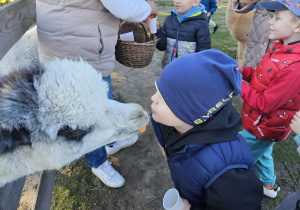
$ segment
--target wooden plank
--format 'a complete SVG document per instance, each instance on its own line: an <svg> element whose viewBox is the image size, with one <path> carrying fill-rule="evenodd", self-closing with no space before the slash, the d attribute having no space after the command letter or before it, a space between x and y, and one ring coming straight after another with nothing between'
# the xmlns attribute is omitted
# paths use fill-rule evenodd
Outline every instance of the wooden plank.
<svg viewBox="0 0 300 210"><path fill-rule="evenodd" d="M18 208L20 199L25 181L25 177L22 178L17 180L11 183L5 185L4 187L0 188L0 210L15 210Z"/></svg>
<svg viewBox="0 0 300 210"><path fill-rule="evenodd" d="M44 171L41 176L40 181L37 192L37 196L35 201L33 205L33 209L36 210L49 210L51 205L52 198L52 194L54 186L55 179L56 173L58 171L52 170L50 171Z"/></svg>
<svg viewBox="0 0 300 210"><path fill-rule="evenodd" d="M36 18L36 0L15 0L15 1L4 6L0 7L0 58L1 60L9 50L22 36L33 24Z"/></svg>

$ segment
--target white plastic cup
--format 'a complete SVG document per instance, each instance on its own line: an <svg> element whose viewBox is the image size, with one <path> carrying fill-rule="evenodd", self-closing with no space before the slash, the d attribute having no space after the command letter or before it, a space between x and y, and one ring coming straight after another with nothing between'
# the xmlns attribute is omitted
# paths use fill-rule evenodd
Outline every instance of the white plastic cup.
<svg viewBox="0 0 300 210"><path fill-rule="evenodd" d="M120 39L123 41L134 41L134 36L133 31L130 32L122 34L120 34Z"/></svg>
<svg viewBox="0 0 300 210"><path fill-rule="evenodd" d="M148 20L150 33L153 34L157 33L157 24L156 26L157 21L157 17L153 18L149 18Z"/></svg>
<svg viewBox="0 0 300 210"><path fill-rule="evenodd" d="M170 188L165 194L163 198L163 207L167 210L183 210L184 208L184 204L180 196L178 191L174 188Z"/></svg>

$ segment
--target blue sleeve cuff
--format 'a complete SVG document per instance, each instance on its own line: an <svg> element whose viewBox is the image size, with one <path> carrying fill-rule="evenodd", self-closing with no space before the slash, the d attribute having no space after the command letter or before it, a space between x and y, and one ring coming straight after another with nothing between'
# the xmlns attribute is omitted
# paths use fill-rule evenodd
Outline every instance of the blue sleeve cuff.
<svg viewBox="0 0 300 210"><path fill-rule="evenodd" d="M294 138L295 143L296 141L297 146L300 146L300 134L296 135Z"/></svg>

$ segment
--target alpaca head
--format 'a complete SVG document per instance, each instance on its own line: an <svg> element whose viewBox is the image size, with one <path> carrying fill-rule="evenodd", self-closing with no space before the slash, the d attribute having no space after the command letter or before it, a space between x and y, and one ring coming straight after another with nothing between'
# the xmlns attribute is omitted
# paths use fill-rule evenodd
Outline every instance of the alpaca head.
<svg viewBox="0 0 300 210"><path fill-rule="evenodd" d="M138 104L124 104L108 99L107 94L108 88L107 83L102 80L102 76L87 63L80 59L76 61L56 59L42 66L33 66L13 72L4 77L0 78L0 187L7 183L29 174L44 170L60 169L85 154L114 141L123 140L139 133L139 129L147 124L149 120L148 114Z"/></svg>

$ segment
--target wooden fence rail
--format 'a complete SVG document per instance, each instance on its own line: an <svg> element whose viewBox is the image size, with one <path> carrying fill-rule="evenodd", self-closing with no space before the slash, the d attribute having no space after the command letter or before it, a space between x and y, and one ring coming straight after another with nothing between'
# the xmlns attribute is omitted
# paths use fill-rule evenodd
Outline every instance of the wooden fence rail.
<svg viewBox="0 0 300 210"><path fill-rule="evenodd" d="M13 2L0 7L0 58L1 60L9 50L22 36L34 23L36 18L36 4L35 0L17 0Z"/></svg>

